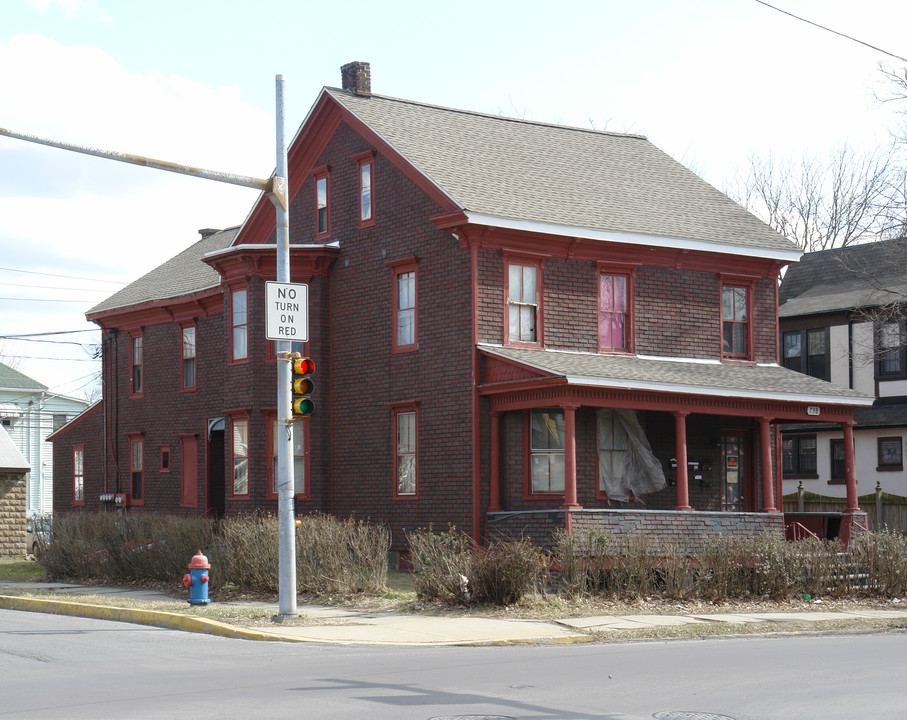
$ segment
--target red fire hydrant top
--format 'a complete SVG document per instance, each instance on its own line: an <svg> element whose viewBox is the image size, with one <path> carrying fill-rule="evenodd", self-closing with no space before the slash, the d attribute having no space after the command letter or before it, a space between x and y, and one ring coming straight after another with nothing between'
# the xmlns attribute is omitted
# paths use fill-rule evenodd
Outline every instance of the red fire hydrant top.
<svg viewBox="0 0 907 720"><path fill-rule="evenodd" d="M189 565L189 569L210 569L210 565L206 556L202 554L199 550L196 555L192 559Z"/></svg>

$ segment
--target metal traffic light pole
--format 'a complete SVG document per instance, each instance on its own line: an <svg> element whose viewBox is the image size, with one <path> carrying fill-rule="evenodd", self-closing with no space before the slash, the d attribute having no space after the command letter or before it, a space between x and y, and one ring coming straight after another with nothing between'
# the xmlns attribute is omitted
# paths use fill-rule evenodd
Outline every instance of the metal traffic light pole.
<svg viewBox="0 0 907 720"><path fill-rule="evenodd" d="M289 257L288 171L284 127L284 76L276 75L276 140L277 158L275 175L266 179L199 168L151 158L67 143L15 132L0 126L0 135L29 142L132 164L261 190L266 193L276 208L277 281L288 282L290 277ZM293 430L291 421L290 367L289 352L291 347L289 341L277 341L278 356L283 356L283 361L278 364L278 410L285 427L285 442L281 442L278 449L279 555L279 614L284 615L297 615L295 560L295 526L293 504Z"/></svg>

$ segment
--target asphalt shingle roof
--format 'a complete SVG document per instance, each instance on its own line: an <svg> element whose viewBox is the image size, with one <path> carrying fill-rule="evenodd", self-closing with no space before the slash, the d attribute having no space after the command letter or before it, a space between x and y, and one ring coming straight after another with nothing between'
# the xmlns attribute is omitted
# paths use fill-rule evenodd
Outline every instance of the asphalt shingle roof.
<svg viewBox="0 0 907 720"><path fill-rule="evenodd" d="M907 238L903 238L804 254L798 264L788 267L779 289L780 317L788 317L884 305L907 298Z"/></svg>
<svg viewBox="0 0 907 720"><path fill-rule="evenodd" d="M206 254L229 247L238 232L238 227L211 233L89 310L86 314L89 318L105 311L187 295L220 285L220 277L217 271L201 260Z"/></svg>
<svg viewBox="0 0 907 720"><path fill-rule="evenodd" d="M792 401L810 401L854 405L872 404L872 397L775 365L758 365L731 363L687 361L644 357L516 348L480 344L478 349L490 356L503 358L568 379L573 384L620 388L667 391L685 394L702 394L723 397L743 397Z"/></svg>
<svg viewBox="0 0 907 720"><path fill-rule="evenodd" d="M400 153L466 211L487 216L593 230L640 234L658 237L677 238L715 244L716 249L732 247L797 256L798 247L642 137L567 127L452 109L377 95L362 97L341 89L324 89Z"/></svg>
<svg viewBox="0 0 907 720"><path fill-rule="evenodd" d="M9 366L0 362L0 389L27 390L32 390L39 391L48 389L47 386L29 377Z"/></svg>

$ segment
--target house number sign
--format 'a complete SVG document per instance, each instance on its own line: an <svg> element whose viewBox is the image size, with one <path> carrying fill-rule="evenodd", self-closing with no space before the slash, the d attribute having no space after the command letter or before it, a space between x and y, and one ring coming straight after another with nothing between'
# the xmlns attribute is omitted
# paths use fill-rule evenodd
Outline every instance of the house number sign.
<svg viewBox="0 0 907 720"><path fill-rule="evenodd" d="M302 284L273 282L269 281L266 285L266 319L267 339L303 342L308 341L308 285Z"/></svg>

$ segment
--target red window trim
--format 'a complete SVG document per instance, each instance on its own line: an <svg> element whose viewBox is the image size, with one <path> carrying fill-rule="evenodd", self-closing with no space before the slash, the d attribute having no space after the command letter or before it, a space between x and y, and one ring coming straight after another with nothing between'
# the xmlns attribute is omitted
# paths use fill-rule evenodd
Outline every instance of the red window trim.
<svg viewBox="0 0 907 720"><path fill-rule="evenodd" d="M329 165L324 165L313 169L311 173L313 180L314 201L315 209L315 237L321 239L329 237L331 232L331 192L330 171L331 169ZM319 231L318 216L318 182L323 179L325 182L325 231Z"/></svg>
<svg viewBox="0 0 907 720"><path fill-rule="evenodd" d="M387 262L386 266L391 269L392 289L392 299L391 304L392 316L391 321L392 353L406 353L418 350L419 337L418 328L419 306L419 296L418 287L419 281L418 266L420 258L416 256L410 256L393 261ZM413 342L405 345L399 345L397 331L398 275L408 272L415 273L414 306L414 325Z"/></svg>
<svg viewBox="0 0 907 720"><path fill-rule="evenodd" d="M229 293L228 304L229 317L228 328L228 344L230 351L230 356L229 365L235 365L246 364L250 362L251 348L251 334L250 330L252 317L251 308L251 295L248 283L228 286ZM238 358L234 357L234 331L235 327L233 321L233 299L234 293L244 291L246 294L246 356Z"/></svg>
<svg viewBox="0 0 907 720"><path fill-rule="evenodd" d="M169 444L159 445L159 453L160 461L159 472L164 473L170 473L172 465L172 455ZM166 452L167 458L167 465L164 464L164 456Z"/></svg>
<svg viewBox="0 0 907 720"><path fill-rule="evenodd" d="M198 357L198 330L196 322L194 320L179 323L179 345L180 349L179 354L180 362L179 369L181 386L180 387L180 392L196 392L198 384L198 372L199 368ZM183 357L183 331L188 328L193 328L195 331L195 356L194 384L190 386L184 384L185 379L184 366L186 358ZM231 354L232 352L232 325L231 327ZM231 296L231 320L232 318L232 294ZM247 321L248 319L248 308L247 310Z"/></svg>
<svg viewBox="0 0 907 720"><path fill-rule="evenodd" d="M548 255L509 251L502 251L503 271L503 345L511 347L544 348L544 288L543 267ZM514 265L533 266L537 269L536 282L537 314L536 319L536 340L531 342L515 340L511 341L509 334L509 266Z"/></svg>
<svg viewBox="0 0 907 720"><path fill-rule="evenodd" d="M129 396L132 398L144 398L144 389L146 385L145 362L144 332L140 330L129 332L129 356L130 360L129 371ZM134 356L135 352L135 339L142 339L142 360L139 364L142 382L140 391L135 391L134 386L134 374L136 365Z"/></svg>
<svg viewBox="0 0 907 720"><path fill-rule="evenodd" d="M249 411L246 409L225 411L225 415L229 418L229 461L227 467L227 480L229 484L228 498L232 500L251 500L252 494L252 465L251 438L252 430ZM235 464L234 443L234 426L237 421L245 421L247 430L247 447L246 451L247 467L247 492L240 494L235 493L234 468Z"/></svg>
<svg viewBox="0 0 907 720"><path fill-rule="evenodd" d="M533 410L563 410L557 407L541 407L537 408L529 408L523 412L523 501L542 501L546 502L557 501L564 502L565 492L545 492L533 493L531 477L531 460L532 456L531 435L531 417Z"/></svg>
<svg viewBox="0 0 907 720"><path fill-rule="evenodd" d="M180 442L180 507L194 508L198 506L198 471L197 467L198 459L198 433L179 433L177 436ZM186 457L185 449L186 441L191 438L195 441L196 452L195 485L194 492L187 494L185 485ZM171 456L171 467L172 465L172 454ZM186 500L191 497L191 501Z"/></svg>
<svg viewBox="0 0 907 720"><path fill-rule="evenodd" d="M278 500L280 495L272 490L273 485L274 461L273 451L274 443L274 424L278 419L276 410L268 410L263 413L266 421L266 439L268 451L266 455L267 474L266 493L267 500ZM308 420L304 419L302 421L294 423L293 429L294 433L302 431L303 435L304 486L304 493L294 493L296 500L307 501L311 499L310 465L310 450L309 445L310 429Z"/></svg>
<svg viewBox="0 0 907 720"><path fill-rule="evenodd" d="M376 225L375 196L375 164L376 150L370 150L354 155L352 159L357 163L357 185L358 195L357 211L358 226L360 229L370 227ZM370 206L371 214L368 219L363 220L361 210L362 191L361 180L361 170L364 165L370 165Z"/></svg>
<svg viewBox="0 0 907 720"><path fill-rule="evenodd" d="M754 306L754 295L755 279L747 276L720 274L719 303L719 346L721 361L730 362L753 362L755 357L755 337L753 312ZM745 332L745 338L746 350L743 356L725 353L723 345L724 324L723 305L723 292L725 288L743 288L746 292L746 310L747 316Z"/></svg>
<svg viewBox="0 0 907 720"><path fill-rule="evenodd" d="M129 460L128 465L129 469L128 480L128 489L129 504L132 506L141 506L145 505L146 489L144 486L145 472L145 451L144 444L145 432L128 432L124 434L129 438ZM134 471L132 463L133 457L133 446L138 442L142 442L142 459L141 482L141 498L135 498L132 493L133 485L133 481L132 474Z"/></svg>
<svg viewBox="0 0 907 720"><path fill-rule="evenodd" d="M85 482L85 455L84 444L72 445L73 477L72 506L77 507L84 506L86 493ZM81 500L76 499L76 478L78 477L75 472L76 468L75 457L77 452L80 452L82 457L82 472L81 476L82 482L82 496Z"/></svg>
<svg viewBox="0 0 907 720"><path fill-rule="evenodd" d="M421 484L419 480L419 400L405 400L387 404L391 411L392 447L393 466L392 479L392 499L400 501L412 501L420 499ZM412 412L414 416L415 432L414 463L415 485L414 493L398 493L398 475L397 432L397 419L400 414Z"/></svg>
<svg viewBox="0 0 907 720"><path fill-rule="evenodd" d="M601 336L601 310L600 279L602 275L622 276L627 279L626 287L627 297L626 324L625 328L626 342L626 348L604 348L599 345L599 352L608 354L635 355L635 275L639 265L635 263L627 263L597 262L596 267L596 284L598 301L597 308L597 320L599 344Z"/></svg>

